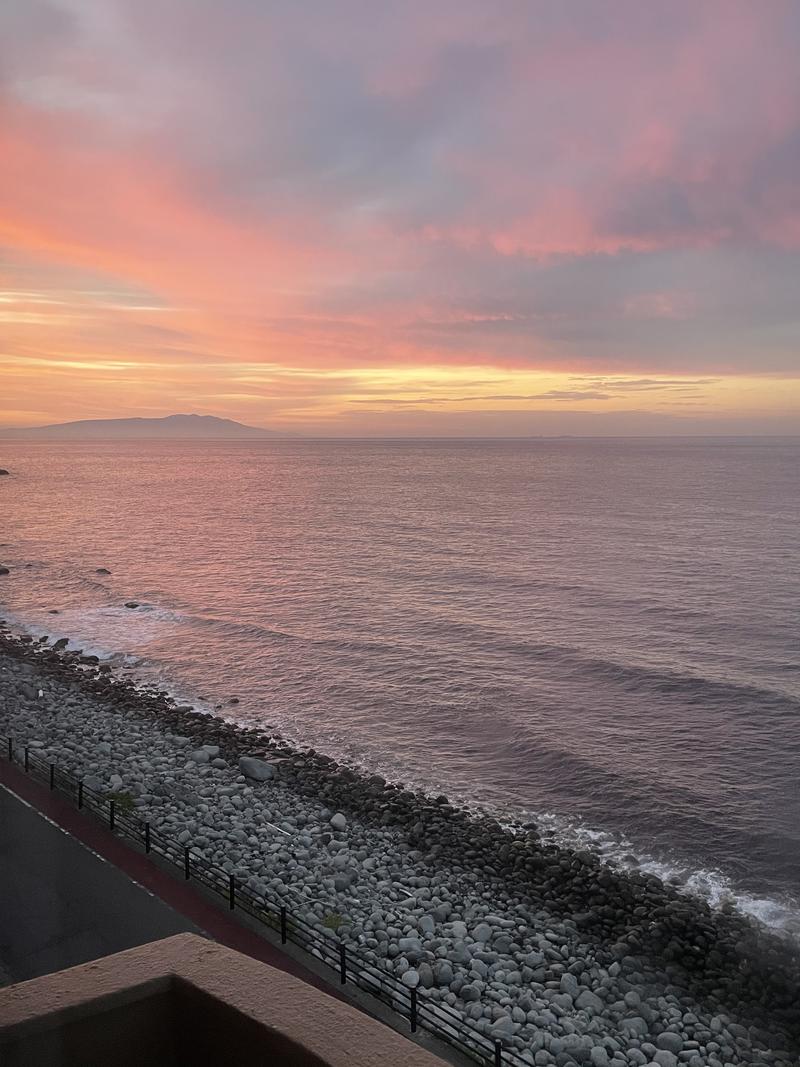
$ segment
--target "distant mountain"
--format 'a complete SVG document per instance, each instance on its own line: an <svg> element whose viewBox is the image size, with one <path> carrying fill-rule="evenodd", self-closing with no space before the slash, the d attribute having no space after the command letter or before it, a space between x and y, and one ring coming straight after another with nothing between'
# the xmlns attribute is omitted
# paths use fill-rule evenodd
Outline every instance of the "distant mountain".
<svg viewBox="0 0 800 1067"><path fill-rule="evenodd" d="M135 418L85 420L28 428L0 429L0 436L30 439L196 439L234 440L267 438L279 436L275 431L252 427L227 419L214 416L191 414L177 414L159 418Z"/></svg>

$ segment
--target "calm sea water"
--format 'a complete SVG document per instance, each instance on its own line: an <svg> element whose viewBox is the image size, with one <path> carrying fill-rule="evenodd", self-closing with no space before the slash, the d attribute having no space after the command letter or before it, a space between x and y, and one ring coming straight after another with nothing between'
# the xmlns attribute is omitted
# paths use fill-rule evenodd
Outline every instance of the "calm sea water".
<svg viewBox="0 0 800 1067"><path fill-rule="evenodd" d="M776 925L800 926L800 440L626 440L205 443L56 445L0 442L0 461L13 475L0 480L1 561L14 569L0 587L4 615L53 636L70 635L80 647L117 654L144 676L165 680L182 696L222 705L230 718L271 723L286 735L403 780L516 815L534 815L562 835L589 838L616 857L637 856L658 872L673 872L714 899L733 891L743 906Z"/></svg>

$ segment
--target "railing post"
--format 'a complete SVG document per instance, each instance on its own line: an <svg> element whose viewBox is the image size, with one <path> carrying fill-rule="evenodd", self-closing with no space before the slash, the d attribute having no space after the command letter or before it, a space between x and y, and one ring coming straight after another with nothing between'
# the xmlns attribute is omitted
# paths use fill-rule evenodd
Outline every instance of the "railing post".
<svg viewBox="0 0 800 1067"><path fill-rule="evenodd" d="M84 801L84 781L76 779L71 773L62 771L61 789L69 789L74 782L77 786L77 808L82 809ZM410 989L410 1028L413 1033L418 1031L420 1006L418 988ZM344 941L339 941L339 971L341 985L347 984L347 949ZM288 938L288 911L286 905L280 905L280 925L281 943L286 945ZM503 1042L496 1038L493 1043L493 1067L503 1067ZM236 903L236 877L229 874L229 908L234 911ZM184 870L186 881L191 879L191 863L190 846L184 846ZM151 823L144 820L144 844L146 853L151 853ZM109 824L111 831L115 831L116 811L116 801L109 798ZM49 781L51 790L55 789L56 763L49 762ZM7 749L9 762L14 762L14 737L7 737ZM30 759L29 746L23 748L25 770L30 771ZM458 1048L458 1039L449 1037L446 1031L436 1031L444 1040L453 1041ZM219 891L218 877L221 872L216 868L213 881L215 888ZM275 913L268 920L266 908L263 914L263 921L270 923ZM358 952L356 952L356 962L354 974L358 975ZM133 822L141 828L142 823L138 817ZM174 855L171 842L167 853ZM455 1028L457 1033L464 1033L457 1024ZM424 1025L433 1025L433 1019L427 1021ZM382 984L378 983L382 991L387 988ZM323 958L330 959L326 950ZM513 1059L513 1052L505 1060ZM488 1051L484 1044L483 1049Z"/></svg>
<svg viewBox="0 0 800 1067"><path fill-rule="evenodd" d="M61 790L68 790L74 782L77 786L77 808L82 809L84 802L84 781L76 779L71 773L62 771ZM418 1031L420 1006L418 988L410 988L410 1029L413 1034ZM339 971L341 985L347 985L347 949L344 941L339 941ZM288 911L286 905L280 905L280 927L281 943L286 945L288 938ZM503 1067L503 1042L496 1038L493 1043L493 1067ZM236 904L236 877L230 873L228 894L230 911L234 911ZM187 844L184 848L184 872L186 881L191 879L191 861L190 848ZM151 823L144 820L144 844L146 853L151 853ZM113 833L115 829L116 815L116 801L109 798L109 827ZM50 791L55 789L56 764L48 762ZM14 763L14 737L7 737L8 762ZM24 771L30 772L30 747L24 746ZM458 1047L458 1037L450 1037L448 1033L437 1029L439 1036ZM218 879L222 872L215 868L213 882L216 892L221 890ZM274 918L274 910L269 918L265 907L261 920L270 923ZM356 949L354 977L357 983L359 956ZM448 1027L459 1035L467 1033L457 1023L455 1027ZM167 855L175 855L172 842L169 842ZM424 1026L435 1025L433 1019L426 1018ZM488 1042L482 1046L484 1055L492 1043ZM322 958L330 960L328 946ZM142 823L138 817L132 822L141 828ZM512 1050L506 1058L506 1062L514 1058ZM388 988L379 981L379 988L383 991ZM204 869L203 862L199 861L199 873ZM314 938L314 944L321 944ZM38 773L35 765L33 773ZM126 832L123 824L122 833Z"/></svg>

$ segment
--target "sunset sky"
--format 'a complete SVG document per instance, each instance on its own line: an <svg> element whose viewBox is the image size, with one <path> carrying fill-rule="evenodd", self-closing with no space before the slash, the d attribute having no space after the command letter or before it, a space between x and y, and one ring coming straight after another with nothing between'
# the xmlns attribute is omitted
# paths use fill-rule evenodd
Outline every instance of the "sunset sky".
<svg viewBox="0 0 800 1067"><path fill-rule="evenodd" d="M0 7L0 426L25 426L73 419L197 412L294 432L340 435L479 434L799 433L800 427L800 3L794 0L160 0L5 0Z"/></svg>

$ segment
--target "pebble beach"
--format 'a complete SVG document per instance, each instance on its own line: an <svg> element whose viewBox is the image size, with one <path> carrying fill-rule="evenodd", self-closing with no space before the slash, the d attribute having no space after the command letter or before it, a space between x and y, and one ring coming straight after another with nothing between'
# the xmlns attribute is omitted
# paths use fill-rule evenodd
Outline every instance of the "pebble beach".
<svg viewBox="0 0 800 1067"><path fill-rule="evenodd" d="M4 734L83 779L88 787L122 796L158 830L234 875L256 893L278 899L326 936L343 939L360 955L436 1004L448 1005L485 1037L499 1038L525 1062L538 1065L613 1067L725 1067L731 1063L795 1067L800 1061L800 958L796 941L775 934L729 907L718 910L649 874L613 868L591 852L566 849L532 823L514 826L458 808L432 786L427 795L355 770L311 749L299 749L264 728L246 728L181 704L155 686L146 686L93 657L20 634L0 628L0 726Z"/></svg>

